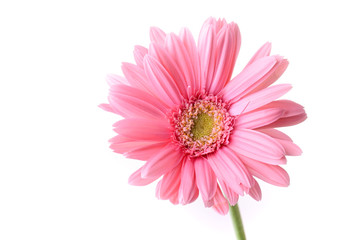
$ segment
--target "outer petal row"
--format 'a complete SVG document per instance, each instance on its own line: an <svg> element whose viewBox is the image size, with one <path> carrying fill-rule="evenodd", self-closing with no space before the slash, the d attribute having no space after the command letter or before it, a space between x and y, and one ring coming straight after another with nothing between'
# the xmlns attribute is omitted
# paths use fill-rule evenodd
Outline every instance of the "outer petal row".
<svg viewBox="0 0 360 240"><path fill-rule="evenodd" d="M241 98L251 91L255 86L259 84L262 79L273 67L276 63L276 58L272 56L270 57L265 57L258 60L251 64L241 72L231 81L230 81L220 93L220 95L223 95L224 100L231 102L237 102Z"/></svg>
<svg viewBox="0 0 360 240"><path fill-rule="evenodd" d="M250 93L258 91L265 88L269 86L277 80L284 72L286 70L289 63L287 60L280 56L275 56L277 60L277 62L271 70L265 75L261 81L259 81L259 85L255 86L251 91ZM251 59L248 64L245 68L246 68L253 63L258 60L264 57L266 57L270 55L271 47L271 43L267 42L257 51Z"/></svg>
<svg viewBox="0 0 360 240"><path fill-rule="evenodd" d="M202 78L202 87L208 92L212 94L217 94L230 79L239 50L241 42L239 27L234 23L227 24L224 19L216 21L214 18L209 18L204 24L199 34L198 49L200 58Z"/></svg>
<svg viewBox="0 0 360 240"><path fill-rule="evenodd" d="M286 163L286 159L284 157L285 151L280 143L279 143L271 137L265 134L255 131L247 129L235 129L235 130L231 137L229 147L242 155L250 157L260 161L272 164L282 164Z"/></svg>

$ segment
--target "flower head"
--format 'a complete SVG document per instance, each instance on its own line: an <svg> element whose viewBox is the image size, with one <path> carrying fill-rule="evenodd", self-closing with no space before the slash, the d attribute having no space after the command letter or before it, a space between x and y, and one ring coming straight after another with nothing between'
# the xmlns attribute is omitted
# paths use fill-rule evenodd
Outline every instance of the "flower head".
<svg viewBox="0 0 360 240"><path fill-rule="evenodd" d="M124 63L122 67L124 77L109 74L108 81L110 86L109 103L100 105L103 109L120 115L125 118L114 124L114 130L118 135L111 139L111 147L115 152L123 154L127 157L145 161L144 165L130 176L128 183L141 186L149 184L160 178L156 190L157 198L168 199L175 204L188 204L197 199L200 193L206 207L212 207L222 214L228 213L228 202L232 205L236 204L240 195L248 194L256 200L261 200L261 191L255 177L277 186L289 186L289 177L285 170L278 165L286 163L286 155L301 155L301 150L289 137L275 128L294 125L306 120L306 114L302 106L292 101L276 100L290 90L291 86L287 84L270 86L281 76L288 66L288 61L280 56L270 56L271 43L265 43L255 54L244 69L230 81L241 42L239 27L235 24L209 18L202 27L197 44L188 29L182 29L179 35L173 33L167 34L157 28L151 28L150 33L151 42L149 48L135 46L134 55L136 64Z"/></svg>

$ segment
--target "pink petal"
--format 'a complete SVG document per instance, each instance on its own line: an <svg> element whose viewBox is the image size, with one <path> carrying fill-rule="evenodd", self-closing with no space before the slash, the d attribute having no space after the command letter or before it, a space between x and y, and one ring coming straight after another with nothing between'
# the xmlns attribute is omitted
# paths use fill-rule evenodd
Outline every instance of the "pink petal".
<svg viewBox="0 0 360 240"><path fill-rule="evenodd" d="M123 64L122 62L122 70L129 84L135 88L137 88L146 92L152 93L154 92L153 88L148 81L143 68L133 64L124 62Z"/></svg>
<svg viewBox="0 0 360 240"><path fill-rule="evenodd" d="M217 94L225 85L229 81L231 77L232 73L236 60L240 47L241 41L239 28L234 22L223 27L219 32L217 37L216 52L217 52L216 59L216 63L212 82L211 87L209 93Z"/></svg>
<svg viewBox="0 0 360 240"><path fill-rule="evenodd" d="M160 143L155 143L151 144L143 145L130 151L127 151L124 155L128 158L129 158L148 161L146 160L148 160L159 152L166 144L166 142L158 142Z"/></svg>
<svg viewBox="0 0 360 240"><path fill-rule="evenodd" d="M227 23L225 19L217 19L213 17L209 17L204 23L204 25L208 24L213 26L216 33L218 33Z"/></svg>
<svg viewBox="0 0 360 240"><path fill-rule="evenodd" d="M145 55L148 54L148 49L142 46L136 45L134 48L133 55L134 53L134 58L136 63L139 67L143 68L143 60Z"/></svg>
<svg viewBox="0 0 360 240"><path fill-rule="evenodd" d="M182 29L179 35L179 36L183 43L189 55L191 62L192 67L193 65L194 76L194 80L192 83L192 89L195 90L200 90L201 88L201 82L200 65L200 61L196 45L194 38L191 33L187 28L183 28L185 29Z"/></svg>
<svg viewBox="0 0 360 240"><path fill-rule="evenodd" d="M262 194L261 189L257 181L255 179L254 184L250 189L249 194L253 199L255 199L256 201L260 201L262 197Z"/></svg>
<svg viewBox="0 0 360 240"><path fill-rule="evenodd" d="M267 125L277 120L282 117L284 111L282 109L276 108L270 108L261 110L256 110L240 115L236 120L236 124L234 125L238 128L254 129L257 128Z"/></svg>
<svg viewBox="0 0 360 240"><path fill-rule="evenodd" d="M150 30L150 38L151 42L152 42L160 44L164 44L166 34L164 34L166 33L159 28L157 27L151 27Z"/></svg>
<svg viewBox="0 0 360 240"><path fill-rule="evenodd" d="M165 114L167 110L164 104L157 99L157 98L152 96L148 93L138 89L129 86L123 85L118 85L110 90L110 98L112 99L112 103L116 102L115 108L125 116L128 118L165 118L166 116Z"/></svg>
<svg viewBox="0 0 360 240"><path fill-rule="evenodd" d="M186 86L192 88L189 92L194 93L198 89L194 89L195 77L193 66L191 63L191 59L189 53L188 53L186 48L183 43L180 39L179 37L172 33L168 35L167 35L165 39L165 48L166 50L175 62L178 67L183 74L184 78L183 81L186 82Z"/></svg>
<svg viewBox="0 0 360 240"><path fill-rule="evenodd" d="M289 136L282 132L278 130L270 128L265 128L261 129L256 130L263 133L264 133L274 138L290 141L292 141L292 140Z"/></svg>
<svg viewBox="0 0 360 240"><path fill-rule="evenodd" d="M229 187L228 186L224 181L220 180L219 179L219 184L220 184L222 191L223 189L224 194L227 198L230 204L230 205L234 206L238 201L239 197L239 195L244 196L244 192L240 192L239 194L235 192Z"/></svg>
<svg viewBox="0 0 360 240"><path fill-rule="evenodd" d="M117 100L114 96L110 95L108 97L109 104L111 107L112 112L114 112L114 113L119 115L125 118L126 118L130 117L126 111L123 111L123 107Z"/></svg>
<svg viewBox="0 0 360 240"><path fill-rule="evenodd" d="M285 134L277 130L273 129L261 129L257 131L259 131L268 135L272 137L280 143L283 147L285 151L285 154L291 156L298 156L302 154L302 150L294 143L292 141L290 137L289 137Z"/></svg>
<svg viewBox="0 0 360 240"><path fill-rule="evenodd" d="M228 146L236 152L242 155L253 158L259 161L274 164L279 164L286 163L286 159L284 157L285 152L283 148L280 143L275 140L267 135L253 130L245 129L236 129L231 136L230 143Z"/></svg>
<svg viewBox="0 0 360 240"><path fill-rule="evenodd" d="M214 204L214 198L210 199L211 200L206 200L203 198L204 207L208 208L213 206Z"/></svg>
<svg viewBox="0 0 360 240"><path fill-rule="evenodd" d="M240 187L240 183L247 187L251 187L251 176L239 158L231 151L225 146L221 147L216 153L208 155L208 162L214 172L218 178L222 180L233 190L237 193L240 193L244 190Z"/></svg>
<svg viewBox="0 0 360 240"><path fill-rule="evenodd" d="M195 171L196 175L196 183L205 202L206 201L210 201L214 196L216 191L217 185L217 179L209 164L207 163L207 159L205 158L196 158L194 162Z"/></svg>
<svg viewBox="0 0 360 240"><path fill-rule="evenodd" d="M277 62L271 71L263 77L263 79L259 82L261 83L249 92L249 94L262 90L269 86L275 82L280 78L287 68L289 64L288 60L287 59L283 59L283 57L279 56L275 56L277 60Z"/></svg>
<svg viewBox="0 0 360 240"><path fill-rule="evenodd" d="M159 177L173 169L183 158L183 154L179 151L174 148L175 147L170 144L168 144L160 151L154 156L146 162L141 173L142 178L155 177Z"/></svg>
<svg viewBox="0 0 360 240"><path fill-rule="evenodd" d="M110 148L114 150L114 152L124 154L133 151L137 150L137 149L149 147L149 148L152 146L156 146L156 144L166 144L166 142L159 142L161 143L154 141L137 141L130 139L131 140L127 139L126 140L118 141L113 142L110 146ZM141 159L144 160L148 160L146 159Z"/></svg>
<svg viewBox="0 0 360 240"><path fill-rule="evenodd" d="M252 159L245 157L240 158L242 159L252 175L261 179L264 181L274 185L279 186L285 187L289 185L290 181L289 176L285 170L279 166L262 163Z"/></svg>
<svg viewBox="0 0 360 240"><path fill-rule="evenodd" d="M144 59L144 63L145 73L152 84L154 91L159 95L157 96L169 105L167 106L180 105L182 98L176 85L173 79L162 65L154 58L148 55Z"/></svg>
<svg viewBox="0 0 360 240"><path fill-rule="evenodd" d="M200 58L202 78L202 83L201 85L203 89L209 90L212 82L216 60L216 29L210 23L205 23L202 28L199 35L198 42L198 49Z"/></svg>
<svg viewBox="0 0 360 240"><path fill-rule="evenodd" d="M275 100L283 95L291 89L291 85L289 84L281 84L273 86L272 86L255 93L248 95L232 105L230 109L230 114L235 115L242 113L246 113L263 106Z"/></svg>
<svg viewBox="0 0 360 240"><path fill-rule="evenodd" d="M141 175L142 168L141 168L136 171L129 177L128 182L130 185L139 186L144 186L149 184L156 180L159 177L153 178L142 178Z"/></svg>
<svg viewBox="0 0 360 240"><path fill-rule="evenodd" d="M181 177L181 181L179 189L179 201L184 205L192 202L196 200L198 196L199 192L199 191L196 185L195 174L194 164L192 159L188 158L184 160L182 170Z"/></svg>
<svg viewBox="0 0 360 240"><path fill-rule="evenodd" d="M179 201L178 192L177 192L173 194L169 199L170 202L175 205L179 204Z"/></svg>
<svg viewBox="0 0 360 240"><path fill-rule="evenodd" d="M108 142L113 143L120 143L129 142L133 142L134 140L123 136L121 135L117 135L112 138L108 140L110 141ZM135 143L138 142L137 140ZM141 147L141 142L140 145ZM117 124L116 122L115 124Z"/></svg>
<svg viewBox="0 0 360 240"><path fill-rule="evenodd" d="M172 198L175 195L177 197L180 185L182 164L178 164L178 166L177 166L163 176L162 180L158 182L156 194L159 199L163 199L164 200Z"/></svg>
<svg viewBox="0 0 360 240"><path fill-rule="evenodd" d="M106 78L106 80L109 85L109 86L118 85L127 85L129 84L127 80L123 77L119 76L115 74L108 74Z"/></svg>
<svg viewBox="0 0 360 240"><path fill-rule="evenodd" d="M170 135L169 124L166 119L123 119L114 124L115 130L118 134L127 138L139 141L143 140L154 141L166 141L170 139Z"/></svg>
<svg viewBox="0 0 360 240"><path fill-rule="evenodd" d="M97 106L104 110L109 112L116 113L112 108L110 105L111 104L101 104Z"/></svg>
<svg viewBox="0 0 360 240"><path fill-rule="evenodd" d="M110 96L126 95L133 98L137 98L143 101L150 103L154 107L158 109L163 113L167 113L168 109L164 102L162 101L158 98L146 92L136 88L130 86L122 85L113 85L110 89Z"/></svg>
<svg viewBox="0 0 360 240"><path fill-rule="evenodd" d="M294 143L293 142L279 139L276 140L283 146L283 147L285 151L285 154L289 156L299 156L303 153L302 152L301 148Z"/></svg>
<svg viewBox="0 0 360 240"><path fill-rule="evenodd" d="M254 55L250 60L246 66L246 67L250 65L261 58L265 57L270 55L271 49L271 44L270 42L266 42Z"/></svg>
<svg viewBox="0 0 360 240"><path fill-rule="evenodd" d="M214 199L214 205L212 206L214 210L216 210L219 214L224 215L226 215L227 214L229 210L229 206L228 202L223 195L219 187L217 187L217 190Z"/></svg>
<svg viewBox="0 0 360 240"><path fill-rule="evenodd" d="M308 114L304 113L299 115L289 117L281 118L278 120L266 126L266 128L271 128L284 127L296 125L306 120L307 119L307 115Z"/></svg>
<svg viewBox="0 0 360 240"><path fill-rule="evenodd" d="M272 56L270 57L265 57L255 62L248 67L247 67L241 72L231 81L230 81L220 93L226 101L236 102L244 96L249 92L262 81L263 77L270 71L276 63L276 58Z"/></svg>
<svg viewBox="0 0 360 240"><path fill-rule="evenodd" d="M108 140L111 143L110 148L114 150L114 152L120 153L123 154L140 148L149 146L160 143L168 143L168 139L166 142L161 142L149 140L144 140L140 141L125 137L121 135L118 135Z"/></svg>
<svg viewBox="0 0 360 240"><path fill-rule="evenodd" d="M283 109L284 113L282 117L290 117L303 114L305 111L303 106L299 104L289 100L278 100L269 103L263 106L262 109L273 108Z"/></svg>
<svg viewBox="0 0 360 240"><path fill-rule="evenodd" d="M184 80L185 78L184 74L181 69L170 55L170 54L162 45L151 43L149 49L149 55L157 59L171 76L172 76L183 98L188 98L188 89L187 82Z"/></svg>

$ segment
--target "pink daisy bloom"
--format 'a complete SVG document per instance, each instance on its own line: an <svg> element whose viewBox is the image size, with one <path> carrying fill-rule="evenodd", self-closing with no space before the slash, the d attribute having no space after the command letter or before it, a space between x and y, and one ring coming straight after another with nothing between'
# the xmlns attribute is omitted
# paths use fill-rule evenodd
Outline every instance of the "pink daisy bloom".
<svg viewBox="0 0 360 240"><path fill-rule="evenodd" d="M166 34L158 28L151 28L150 33L151 42L149 48L135 45L134 56L136 64L122 63L123 77L111 75L107 79L110 86L109 103L99 105L105 110L121 115L124 119L114 124L114 130L118 135L110 140L112 150L129 158L145 161L144 165L130 176L129 184L140 186L149 184L160 178L156 188L156 196L161 199L168 199L174 204L187 204L193 202L200 195L206 207L212 207L221 214L226 214L229 209L228 203L235 206L240 195L248 194L256 200L261 200L261 191L256 178L277 186L289 186L289 177L286 171L278 165L286 164L286 155L294 156L302 154L301 149L285 134L274 128L294 125L306 120L306 114L302 106L289 100L276 100L291 89L290 84L271 85L281 76L288 66L288 61L279 55L270 56L271 43L265 43L255 54L244 69L231 80L233 70L241 43L240 32L237 24L209 18L204 24L200 32L197 46L192 35L188 29L182 29L178 35L172 33Z"/></svg>

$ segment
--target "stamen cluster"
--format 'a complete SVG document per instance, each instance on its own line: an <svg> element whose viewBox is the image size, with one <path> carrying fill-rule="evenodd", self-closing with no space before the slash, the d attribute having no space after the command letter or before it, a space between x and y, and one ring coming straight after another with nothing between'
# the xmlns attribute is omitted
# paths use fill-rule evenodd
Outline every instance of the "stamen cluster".
<svg viewBox="0 0 360 240"><path fill-rule="evenodd" d="M221 145L228 144L230 134L234 124L234 117L229 114L228 111L229 105L216 96L200 94L193 97L179 108L173 112L170 118L173 129L173 140L179 144L186 153L193 157L204 155L215 151L221 147Z"/></svg>

